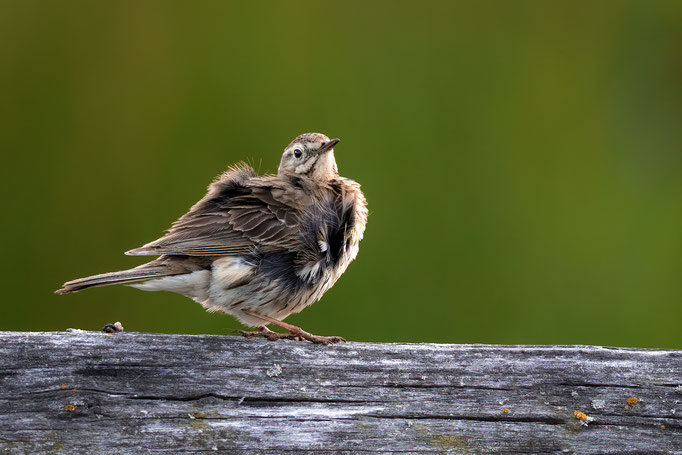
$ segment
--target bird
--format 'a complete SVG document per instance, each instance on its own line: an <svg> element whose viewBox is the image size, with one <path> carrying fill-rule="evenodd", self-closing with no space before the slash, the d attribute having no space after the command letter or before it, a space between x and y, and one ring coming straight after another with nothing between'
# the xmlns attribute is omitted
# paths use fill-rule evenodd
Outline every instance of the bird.
<svg viewBox="0 0 682 455"><path fill-rule="evenodd" d="M299 312L317 301L330 289L356 257L368 218L367 201L357 182L339 175L333 148L341 141L319 133L306 133L298 136L285 148L276 174L260 175L243 161L230 166L209 185L205 196L192 206L189 211L174 222L161 238L124 253L133 256L159 256L151 261L131 269L95 275L66 282L56 293L66 294L97 286L124 284L146 291L171 291L193 299L209 311L232 315L243 324L257 330L239 332L246 337L263 337L271 340L290 339L328 345L346 340L337 336L319 336L282 321L288 316ZM268 328L269 323L280 326L288 332L276 332Z"/></svg>

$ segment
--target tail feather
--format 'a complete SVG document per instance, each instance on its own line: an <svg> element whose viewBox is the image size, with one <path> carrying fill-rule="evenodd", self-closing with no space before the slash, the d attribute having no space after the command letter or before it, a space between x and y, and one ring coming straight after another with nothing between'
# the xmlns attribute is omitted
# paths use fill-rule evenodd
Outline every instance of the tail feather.
<svg viewBox="0 0 682 455"><path fill-rule="evenodd" d="M174 273L169 271L167 267L158 266L148 267L142 266L140 267L122 271L106 273L78 279L67 282L59 289L54 292L58 294L65 294L79 291L86 288L139 281L173 275Z"/></svg>

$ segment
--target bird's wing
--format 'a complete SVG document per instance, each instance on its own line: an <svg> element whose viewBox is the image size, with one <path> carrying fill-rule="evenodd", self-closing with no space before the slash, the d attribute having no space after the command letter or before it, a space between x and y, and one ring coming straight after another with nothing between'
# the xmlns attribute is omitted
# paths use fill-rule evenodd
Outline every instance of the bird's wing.
<svg viewBox="0 0 682 455"><path fill-rule="evenodd" d="M299 213L295 199L277 177L258 177L253 168L243 165L229 170L210 186L207 195L190 209L188 213L173 223L167 234L159 239L126 253L130 255L163 255L213 256L245 253L259 247L289 248L295 243L298 235Z"/></svg>

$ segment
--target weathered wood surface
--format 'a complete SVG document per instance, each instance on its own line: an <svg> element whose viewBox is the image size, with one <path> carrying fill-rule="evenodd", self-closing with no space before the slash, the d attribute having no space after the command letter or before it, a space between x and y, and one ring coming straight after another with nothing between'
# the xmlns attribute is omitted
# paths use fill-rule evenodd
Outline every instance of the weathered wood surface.
<svg viewBox="0 0 682 455"><path fill-rule="evenodd" d="M378 453L421 454L545 453L568 454L682 454L682 351L630 349L578 346L514 346L346 343L329 347L289 341L272 342L228 336L195 336L130 333L4 333L0 333L0 453L128 454L165 453L304 454ZM582 411L592 420L586 427L575 417L574 410Z"/></svg>

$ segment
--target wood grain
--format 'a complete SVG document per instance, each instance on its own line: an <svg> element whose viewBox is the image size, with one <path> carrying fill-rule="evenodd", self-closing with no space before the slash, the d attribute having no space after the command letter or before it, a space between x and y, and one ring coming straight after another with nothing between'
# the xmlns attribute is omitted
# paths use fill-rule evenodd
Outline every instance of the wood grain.
<svg viewBox="0 0 682 455"><path fill-rule="evenodd" d="M228 336L202 336L126 333L78 332L62 333L0 333L0 453L137 454L153 453L323 454L682 454L682 351L575 346L517 346L347 343L328 347L290 341L273 342Z"/></svg>

